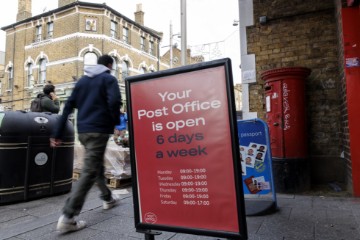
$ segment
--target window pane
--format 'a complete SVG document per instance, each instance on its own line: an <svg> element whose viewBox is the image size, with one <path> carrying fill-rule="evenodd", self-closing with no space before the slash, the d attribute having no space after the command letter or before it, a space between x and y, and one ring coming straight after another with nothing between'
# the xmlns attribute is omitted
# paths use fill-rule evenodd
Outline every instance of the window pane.
<svg viewBox="0 0 360 240"><path fill-rule="evenodd" d="M97 63L97 55L95 53L89 52L85 54L84 57L84 65L96 65Z"/></svg>
<svg viewBox="0 0 360 240"><path fill-rule="evenodd" d="M154 55L155 57L154 46L154 42L149 42L149 54Z"/></svg>
<svg viewBox="0 0 360 240"><path fill-rule="evenodd" d="M28 87L31 86L32 77L33 73L33 64L31 63L28 64L27 77L27 85Z"/></svg>
<svg viewBox="0 0 360 240"><path fill-rule="evenodd" d="M48 32L46 33L48 34L48 38L51 38L53 35L53 23L51 22L50 21L47 25L48 30L47 28Z"/></svg>
<svg viewBox="0 0 360 240"><path fill-rule="evenodd" d="M117 31L117 23L113 21L111 21L111 32L110 30L111 37L115 37L116 39L117 35L116 33Z"/></svg>
<svg viewBox="0 0 360 240"><path fill-rule="evenodd" d="M146 38L142 37L140 39L140 46L142 51L145 51L145 39Z"/></svg>
<svg viewBox="0 0 360 240"><path fill-rule="evenodd" d="M46 59L41 59L39 65L40 65L39 70L39 84L41 84L45 83L46 79L46 63L47 63Z"/></svg>
<svg viewBox="0 0 360 240"><path fill-rule="evenodd" d="M8 78L8 89L12 89L13 85L13 69L12 67L8 69L9 73Z"/></svg>
<svg viewBox="0 0 360 240"><path fill-rule="evenodd" d="M117 59L113 57L112 56L113 61L111 73L111 75L115 76L117 79L118 75L118 72Z"/></svg>
<svg viewBox="0 0 360 240"><path fill-rule="evenodd" d="M123 61L122 66L122 80L126 80L124 79L129 75L128 64L126 61Z"/></svg>
<svg viewBox="0 0 360 240"><path fill-rule="evenodd" d="M97 63L97 56L96 54L92 52L89 52L84 55L84 70L87 67L96 65Z"/></svg>
<svg viewBox="0 0 360 240"><path fill-rule="evenodd" d="M127 43L129 42L129 35L128 37L129 33L127 28L123 28L123 41Z"/></svg>
<svg viewBox="0 0 360 240"><path fill-rule="evenodd" d="M37 41L41 41L42 27L43 26L37 26L36 29L36 39Z"/></svg>

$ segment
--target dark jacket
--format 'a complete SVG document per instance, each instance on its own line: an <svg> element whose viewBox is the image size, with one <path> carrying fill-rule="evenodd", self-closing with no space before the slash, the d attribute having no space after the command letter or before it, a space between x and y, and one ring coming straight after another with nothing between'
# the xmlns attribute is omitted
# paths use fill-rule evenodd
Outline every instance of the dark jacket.
<svg viewBox="0 0 360 240"><path fill-rule="evenodd" d="M42 112L49 112L58 114L57 113L59 112L60 108L60 103L58 99L57 98L54 102L49 95L41 94L40 94L37 96L41 98L41 104Z"/></svg>
<svg viewBox="0 0 360 240"><path fill-rule="evenodd" d="M77 127L78 133L105 133L112 134L114 130L114 126L119 124L121 101L121 97L117 79L109 73L110 71L107 67L98 64L85 69L85 75L78 80L71 95L68 99L66 103L58 124L51 136L57 139L61 139L64 128L69 115L76 107L78 109L77 116Z"/></svg>

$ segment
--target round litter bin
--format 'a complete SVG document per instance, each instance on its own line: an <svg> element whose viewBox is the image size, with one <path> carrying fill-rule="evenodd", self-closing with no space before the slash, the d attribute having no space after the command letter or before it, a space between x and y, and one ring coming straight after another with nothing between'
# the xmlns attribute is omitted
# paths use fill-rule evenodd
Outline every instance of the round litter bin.
<svg viewBox="0 0 360 240"><path fill-rule="evenodd" d="M55 114L19 111L8 111L4 112L0 112L0 204L28 200L69 192L72 186L73 159L74 151L74 130L70 120L65 129L63 143L60 147L54 149L50 147L49 140L50 135L60 115Z"/></svg>

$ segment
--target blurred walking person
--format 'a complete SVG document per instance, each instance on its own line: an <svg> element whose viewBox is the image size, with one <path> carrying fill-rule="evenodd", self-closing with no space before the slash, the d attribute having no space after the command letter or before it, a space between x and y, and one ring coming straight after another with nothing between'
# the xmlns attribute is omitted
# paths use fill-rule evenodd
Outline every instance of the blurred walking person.
<svg viewBox="0 0 360 240"><path fill-rule="evenodd" d="M76 221L75 217L79 215L84 203L87 193L96 181L101 193L100 197L103 201L103 209L110 209L116 205L117 199L113 198L111 191L106 185L104 174L104 155L109 138L113 132L115 126L119 124L121 103L121 96L117 79L109 73L112 69L113 59L108 55L103 55L98 60L97 65L91 66L85 68L85 75L77 82L73 91L66 103L63 112L55 129L50 139L50 146L55 147L61 145L62 133L68 119L74 108L78 109L77 118L77 123L78 137L81 143L85 148L84 164L80 178L77 185L72 192L70 196L66 201L57 225L57 230L63 233L80 230L86 226L85 221Z"/></svg>

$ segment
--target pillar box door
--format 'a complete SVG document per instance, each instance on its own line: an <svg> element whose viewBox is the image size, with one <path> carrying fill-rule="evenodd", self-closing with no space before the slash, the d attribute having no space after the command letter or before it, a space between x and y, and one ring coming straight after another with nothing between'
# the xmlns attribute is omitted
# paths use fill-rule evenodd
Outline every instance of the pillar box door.
<svg viewBox="0 0 360 240"><path fill-rule="evenodd" d="M284 151L283 132L282 103L282 99L279 95L282 93L281 88L281 81L272 81L266 83L265 88L266 108L266 112L267 122L270 129L271 127L270 144L271 144L272 156L280 157L285 155Z"/></svg>

